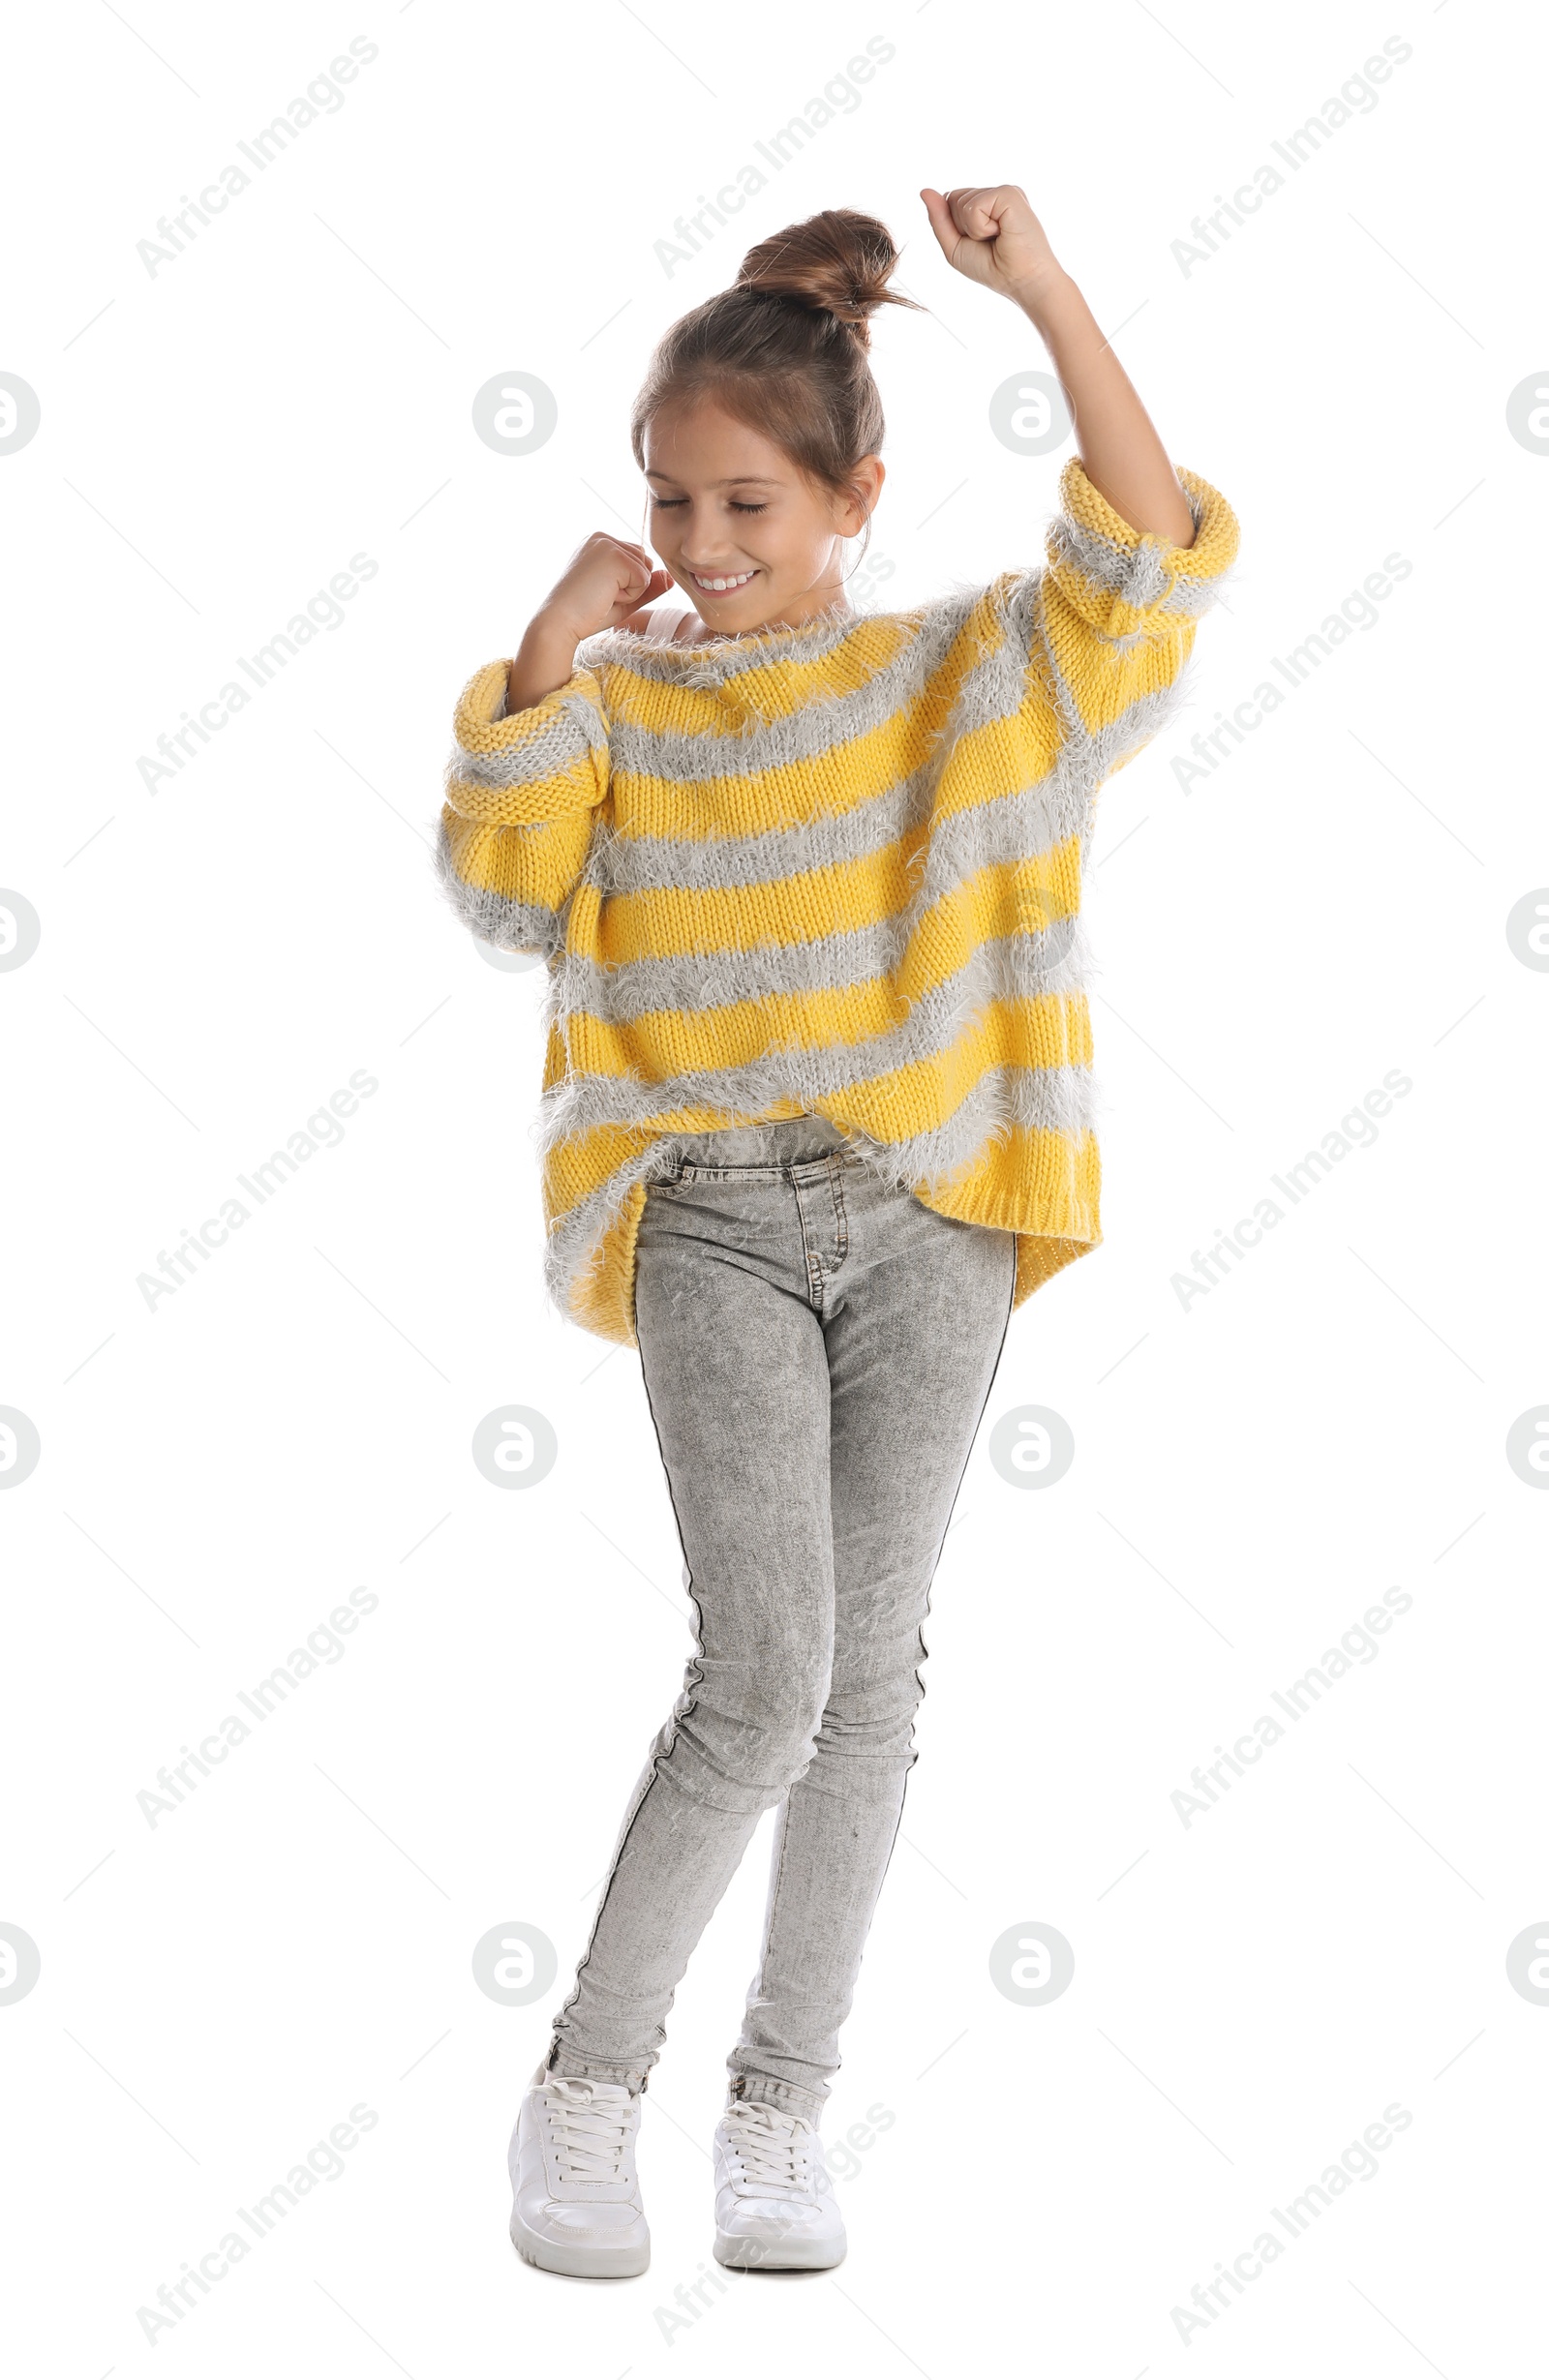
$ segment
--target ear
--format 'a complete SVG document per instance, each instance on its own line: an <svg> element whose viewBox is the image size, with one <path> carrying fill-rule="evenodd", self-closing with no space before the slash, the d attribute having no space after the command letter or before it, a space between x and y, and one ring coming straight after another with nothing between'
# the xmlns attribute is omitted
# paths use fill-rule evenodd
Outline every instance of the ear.
<svg viewBox="0 0 1549 2380"><path fill-rule="evenodd" d="M857 495L841 499L840 532L846 536L859 535L874 510L886 476L886 467L878 455L863 457L852 475Z"/></svg>

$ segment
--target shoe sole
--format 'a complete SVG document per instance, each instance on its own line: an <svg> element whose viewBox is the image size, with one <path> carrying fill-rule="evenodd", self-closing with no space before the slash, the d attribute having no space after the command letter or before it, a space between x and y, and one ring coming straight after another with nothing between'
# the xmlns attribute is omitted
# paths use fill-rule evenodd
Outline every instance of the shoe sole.
<svg viewBox="0 0 1549 2380"><path fill-rule="evenodd" d="M772 2244L723 2234L716 2231L713 2255L720 2265L732 2269L774 2271L829 2269L842 2262L847 2252L847 2240L842 2234L837 2241Z"/></svg>
<svg viewBox="0 0 1549 2380"><path fill-rule="evenodd" d="M512 2241L523 2260L537 2269L569 2277L633 2277L645 2274L650 2264L650 2240L641 2245L616 2248L581 2245L564 2246L547 2240L527 2226L513 2206L509 2228Z"/></svg>

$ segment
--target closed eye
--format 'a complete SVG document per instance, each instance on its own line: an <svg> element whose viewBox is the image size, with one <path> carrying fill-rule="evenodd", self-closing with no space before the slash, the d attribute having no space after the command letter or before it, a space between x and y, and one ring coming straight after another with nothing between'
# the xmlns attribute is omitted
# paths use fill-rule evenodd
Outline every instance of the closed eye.
<svg viewBox="0 0 1549 2380"><path fill-rule="evenodd" d="M747 503L732 499L730 508L744 513L759 513L767 508L767 502ZM651 500L655 508L662 509L676 508L686 502L687 498L668 499L653 496Z"/></svg>

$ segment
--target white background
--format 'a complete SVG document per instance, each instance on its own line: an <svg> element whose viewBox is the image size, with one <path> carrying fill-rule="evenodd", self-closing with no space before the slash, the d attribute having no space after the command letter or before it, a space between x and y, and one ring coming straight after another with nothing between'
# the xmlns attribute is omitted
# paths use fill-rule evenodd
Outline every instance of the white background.
<svg viewBox="0 0 1549 2380"><path fill-rule="evenodd" d="M4 882L41 917L37 954L0 979L11 1130L2 1402L39 1430L38 1468L4 1497L6 1920L40 1945L38 1985L0 2012L14 2364L30 2372L445 2374L1028 2370L1102 2380L1164 2371L1499 2375L1540 2332L1545 2010L1507 1981L1507 1944L1543 1924L1543 1497L1505 1460L1510 1424L1543 1402L1543 977L1507 948L1506 915L1549 877L1535 716L1548 460L1508 434L1507 395L1549 362L1538 310L1542 62L1528 16L1481 8L721 9L357 5L225 11L136 1L35 10L10 27L6 370L38 391L39 434L0 462L8 690ZM1174 456L1227 494L1244 528L1231 604L1201 628L1191 710L1104 794L1090 887L1107 1239L1018 1311L935 1582L921 1752L825 2130L891 2114L841 2187L851 2253L833 2276L738 2279L660 2320L710 2263L709 2144L761 1918L768 1822L683 1986L644 2117L652 2271L609 2285L534 2275L507 2242L506 2136L585 1936L620 1813L689 1649L680 1552L637 1363L545 1306L535 1149L541 973L495 967L440 902L428 859L454 704L594 527L640 533L626 414L653 341L772 230L830 203L880 213L905 248L898 284L932 309L878 321L888 475L872 541L898 605L1038 557L1063 455L1017 457L989 432L990 392L1047 360L1023 317L945 267L917 190L1003 178L1024 187L1139 386ZM357 1586L380 1599L344 1652L154 1827L136 1797ZM1258 1766L1186 1828L1170 1797L1393 1585L1413 1607ZM154 1311L136 1282L360 1069L379 1083L343 1133ZM379 564L343 617L154 795L137 765L360 552ZM360 34L380 54L185 253L149 274L136 249ZM1413 1090L1226 1280L1185 1310L1172 1280L1395 1068ZM1412 575L1238 750L1185 792L1171 764L1395 551ZM878 34L896 54L693 261L666 272L654 247ZM150 2345L137 2317L359 2102L379 2119L326 2182ZM1184 271L1172 247L1395 34L1413 55L1217 254ZM1172 2316L1395 2101L1413 2119L1359 2181L1186 2344ZM560 1458L537 1488L501 1493L470 1459L478 1420L516 1403L551 1420ZM993 1422L1027 1403L1068 1419L1078 1458L1051 1490L1019 1491L988 1461ZM473 392L514 370L554 389L559 428L534 455L498 456L471 430ZM472 1980L474 1942L519 1920L554 1942L562 1974L537 2003L499 2006ZM991 1943L1035 1920L1069 1937L1076 1977L1048 2006L1017 2005L990 1980Z"/></svg>

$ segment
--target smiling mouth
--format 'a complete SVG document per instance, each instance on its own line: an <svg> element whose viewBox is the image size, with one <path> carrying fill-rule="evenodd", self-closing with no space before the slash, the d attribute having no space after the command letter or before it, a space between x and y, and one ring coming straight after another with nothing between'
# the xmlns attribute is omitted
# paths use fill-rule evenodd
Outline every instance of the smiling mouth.
<svg viewBox="0 0 1549 2380"><path fill-rule="evenodd" d="M757 575L756 570L730 576L724 575L706 577L691 569L688 574L699 590L706 593L719 594L740 591Z"/></svg>

